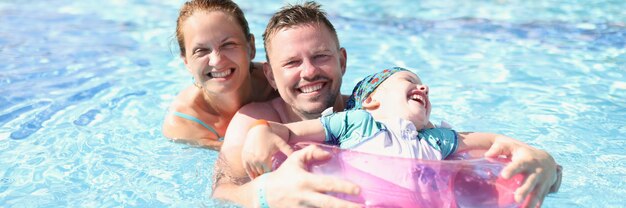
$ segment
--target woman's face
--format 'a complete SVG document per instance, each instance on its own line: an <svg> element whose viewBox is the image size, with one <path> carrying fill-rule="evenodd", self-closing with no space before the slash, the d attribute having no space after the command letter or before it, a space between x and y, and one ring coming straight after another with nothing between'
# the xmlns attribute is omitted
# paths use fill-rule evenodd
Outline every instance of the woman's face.
<svg viewBox="0 0 626 208"><path fill-rule="evenodd" d="M234 90L238 90L243 83L248 78L249 74L250 61L254 58L255 52L253 37L249 42L246 38L242 29L236 21L227 14L220 11L205 12L205 11L196 12L185 21L182 30L184 35L185 53L182 57L187 68L193 76L197 84L201 85L205 92L214 93L225 93Z"/></svg>

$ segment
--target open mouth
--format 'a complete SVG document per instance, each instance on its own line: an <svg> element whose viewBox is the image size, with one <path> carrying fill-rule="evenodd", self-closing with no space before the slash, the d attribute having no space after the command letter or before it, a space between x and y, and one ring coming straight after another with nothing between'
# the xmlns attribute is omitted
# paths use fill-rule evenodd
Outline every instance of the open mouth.
<svg viewBox="0 0 626 208"><path fill-rule="evenodd" d="M409 99L417 102L421 104L425 107L426 107L426 98L420 94L419 94L414 93L409 96Z"/></svg>
<svg viewBox="0 0 626 208"><path fill-rule="evenodd" d="M233 73L235 69L234 68L230 68L230 69L222 71L216 72L210 72L206 75L212 78L223 78L228 76Z"/></svg>
<svg viewBox="0 0 626 208"><path fill-rule="evenodd" d="M322 88L323 88L324 84L325 83L316 83L318 84L309 85L298 88L298 91L302 93L310 93L318 91Z"/></svg>

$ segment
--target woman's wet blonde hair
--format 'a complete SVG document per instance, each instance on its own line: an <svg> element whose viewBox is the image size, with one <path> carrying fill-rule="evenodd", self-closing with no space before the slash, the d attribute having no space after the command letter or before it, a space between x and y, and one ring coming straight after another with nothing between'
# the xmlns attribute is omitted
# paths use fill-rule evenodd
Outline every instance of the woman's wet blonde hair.
<svg viewBox="0 0 626 208"><path fill-rule="evenodd" d="M185 55L184 35L182 30L184 22L191 16L196 12L202 11L205 12L220 11L225 13L229 15L235 19L241 28L248 42L252 36L246 19L243 12L237 4L230 0L193 0L185 3L180 10L176 26L176 37L180 50L180 55L183 56Z"/></svg>

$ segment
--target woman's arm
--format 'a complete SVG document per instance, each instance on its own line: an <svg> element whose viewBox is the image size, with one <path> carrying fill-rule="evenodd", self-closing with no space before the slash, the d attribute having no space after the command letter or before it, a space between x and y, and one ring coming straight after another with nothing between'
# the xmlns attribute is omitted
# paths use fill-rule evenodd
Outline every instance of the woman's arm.
<svg viewBox="0 0 626 208"><path fill-rule="evenodd" d="M247 143L253 140L259 140L264 141L264 138L270 134L275 135L284 141L289 144L295 144L301 142L308 142L323 143L325 140L325 131L321 123L318 119L307 120L285 124L269 121L263 125L258 125L259 123L253 123L247 137L246 142Z"/></svg>
<svg viewBox="0 0 626 208"><path fill-rule="evenodd" d="M290 145L300 142L313 142L320 143L325 140L325 132L320 121L316 119L284 124L273 122L268 122L264 120L258 120L253 123L249 131L244 145L243 146L241 158L247 173L250 178L255 178L267 172L271 171L271 159L276 152L280 151L286 155L290 155L293 151Z"/></svg>
<svg viewBox="0 0 626 208"><path fill-rule="evenodd" d="M165 118L163 123L162 130L163 136L170 139L175 142L180 142L207 148L219 151L223 143L216 138L214 133L209 131L204 127L197 123L181 118L170 113Z"/></svg>
<svg viewBox="0 0 626 208"><path fill-rule="evenodd" d="M222 146L218 160L215 165L214 172L213 192L212 196L218 199L229 201L248 207L253 205L252 197L255 195L251 190L250 185L245 185L251 180L247 175L242 162L242 149L246 139L246 135L254 121L261 118L272 121L276 121L280 120L278 116L269 103L251 103L240 109L233 117L226 132L224 142Z"/></svg>
<svg viewBox="0 0 626 208"><path fill-rule="evenodd" d="M265 177L252 180L247 176L241 161L241 150L251 124L257 119L263 119L276 121L281 120L270 105L254 103L241 109L232 119L226 134L226 138L218 159L215 165L212 197L236 203L245 207L253 207L258 205L258 190L263 187L266 193L266 197L271 207L296 207L304 204L321 207L361 207L353 203L341 200L325 194L327 192L332 192L348 194L355 194L359 188L354 184L327 176L318 176L307 172L304 165L310 161L321 160L329 156L319 152L319 148L292 154L276 171L270 173Z"/></svg>

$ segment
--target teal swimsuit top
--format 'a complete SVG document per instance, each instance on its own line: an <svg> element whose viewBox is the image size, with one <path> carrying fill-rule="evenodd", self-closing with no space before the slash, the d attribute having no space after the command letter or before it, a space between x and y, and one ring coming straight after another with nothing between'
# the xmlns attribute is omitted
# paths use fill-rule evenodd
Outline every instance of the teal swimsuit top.
<svg viewBox="0 0 626 208"><path fill-rule="evenodd" d="M219 136L219 134L211 127L199 119L195 117L184 113L178 112L174 112L173 114L179 117L193 121L197 123L198 123L206 128L210 131L214 133L218 139L218 141L223 141L224 138Z"/></svg>

